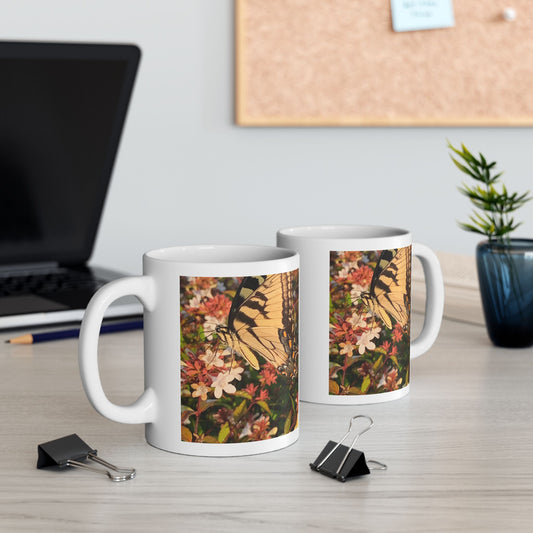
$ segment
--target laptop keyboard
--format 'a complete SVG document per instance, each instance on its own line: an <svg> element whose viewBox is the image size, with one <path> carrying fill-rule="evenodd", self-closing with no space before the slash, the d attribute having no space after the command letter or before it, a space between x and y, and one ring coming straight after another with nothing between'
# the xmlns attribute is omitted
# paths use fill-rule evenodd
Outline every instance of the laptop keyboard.
<svg viewBox="0 0 533 533"><path fill-rule="evenodd" d="M0 277L0 296L15 296L29 294L44 295L67 291L89 290L94 291L106 283L104 281L95 279L91 272L63 270L56 270L37 274L20 274Z"/></svg>

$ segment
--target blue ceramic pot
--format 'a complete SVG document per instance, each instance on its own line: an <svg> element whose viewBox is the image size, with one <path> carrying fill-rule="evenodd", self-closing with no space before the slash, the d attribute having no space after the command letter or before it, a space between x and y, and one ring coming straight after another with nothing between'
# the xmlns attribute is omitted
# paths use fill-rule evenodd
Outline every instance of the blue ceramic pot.
<svg viewBox="0 0 533 533"><path fill-rule="evenodd" d="M479 243L476 250L477 267L484 314L489 337L495 345L506 347L527 347L533 345L533 239L510 239L509 244L505 245L487 241Z"/></svg>

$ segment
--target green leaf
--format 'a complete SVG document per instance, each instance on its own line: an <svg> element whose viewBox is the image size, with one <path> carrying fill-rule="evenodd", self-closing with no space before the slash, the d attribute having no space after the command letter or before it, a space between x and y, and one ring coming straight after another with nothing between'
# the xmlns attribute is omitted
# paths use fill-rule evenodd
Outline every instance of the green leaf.
<svg viewBox="0 0 533 533"><path fill-rule="evenodd" d="M285 421L284 428L284 434L288 434L290 432L292 420L292 414L290 411Z"/></svg>
<svg viewBox="0 0 533 533"><path fill-rule="evenodd" d="M233 412L233 414L234 418L239 419L242 415L246 408L247 401L245 400L243 400L239 405Z"/></svg>
<svg viewBox="0 0 533 533"><path fill-rule="evenodd" d="M473 179L480 180L480 177L475 174L472 172L466 167L461 164L455 159L452 156L452 160L455 165L463 172L467 174L473 178Z"/></svg>
<svg viewBox="0 0 533 533"><path fill-rule="evenodd" d="M462 146L461 144L463 151L459 150L456 148L448 141L448 148L461 157L463 160L471 162L475 161L475 159L472 155L466 148L463 143Z"/></svg>
<svg viewBox="0 0 533 533"><path fill-rule="evenodd" d="M228 438L230 431L229 423L227 422L225 423L224 423L219 432L218 435L217 439L219 443L223 443Z"/></svg>
<svg viewBox="0 0 533 533"><path fill-rule="evenodd" d="M347 368L348 368L357 362L358 362L358 358L356 357L350 357L347 362L346 367Z"/></svg>
<svg viewBox="0 0 533 533"><path fill-rule="evenodd" d="M463 142L461 145L462 151L461 153L465 160L473 162L477 164L479 164L479 163L475 158L469 151L464 144Z"/></svg>
<svg viewBox="0 0 533 533"><path fill-rule="evenodd" d="M257 406L258 405L265 411L269 414L272 414L269 405L263 400L261 400L257 402Z"/></svg>
<svg viewBox="0 0 533 533"><path fill-rule="evenodd" d="M368 391L370 384L370 377L369 375L365 376L365 377L361 386L361 391L364 395Z"/></svg>
<svg viewBox="0 0 533 533"><path fill-rule="evenodd" d="M338 395L340 391L340 389L338 383L332 380L329 380L329 394Z"/></svg>
<svg viewBox="0 0 533 533"><path fill-rule="evenodd" d="M203 342L206 338L204 330L202 325L199 325L197 330L199 337Z"/></svg>
<svg viewBox="0 0 533 533"><path fill-rule="evenodd" d="M475 209L478 209L481 213L475 210L469 217L469 223L458 222L458 226L463 230L485 235L491 240L503 241L502 237L507 235L516 229L521 224L513 219L508 220L507 215L515 211L533 198L528 191L522 194L509 192L505 184L501 184L501 191L498 191L494 185L500 178L504 172L496 172L495 168L497 163L493 161L489 163L483 154L479 152L479 160L473 155L462 142L461 149L455 148L447 139L447 145L451 152L450 157L457 168L462 172L478 182L482 182L485 186L477 185L470 187L464 182L458 188L459 192L470 200ZM457 155L460 160L456 159L452 154Z"/></svg>
<svg viewBox="0 0 533 533"><path fill-rule="evenodd" d="M181 428L181 435L182 441L188 442L192 442L193 438L192 432L185 426L182 425Z"/></svg>
<svg viewBox="0 0 533 533"><path fill-rule="evenodd" d="M467 224L459 223L458 224L463 230L472 232L483 235L487 235L484 231Z"/></svg>

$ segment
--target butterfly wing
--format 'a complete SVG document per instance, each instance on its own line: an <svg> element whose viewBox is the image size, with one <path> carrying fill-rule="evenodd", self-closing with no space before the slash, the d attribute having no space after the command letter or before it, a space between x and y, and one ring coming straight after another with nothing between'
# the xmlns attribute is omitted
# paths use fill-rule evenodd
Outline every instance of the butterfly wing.
<svg viewBox="0 0 533 533"><path fill-rule="evenodd" d="M291 351L294 347L294 315L290 277L290 273L283 273L267 276L250 276L243 279L234 298L229 314L227 328L231 337L232 348L248 361L253 368L258 369L260 365L256 356L261 356L279 369L286 367L290 364Z"/></svg>
<svg viewBox="0 0 533 533"><path fill-rule="evenodd" d="M371 281L370 296L373 312L378 314L386 327L391 329L393 319L403 327L409 323L409 311L411 248L406 247L395 250L385 250L381 253Z"/></svg>

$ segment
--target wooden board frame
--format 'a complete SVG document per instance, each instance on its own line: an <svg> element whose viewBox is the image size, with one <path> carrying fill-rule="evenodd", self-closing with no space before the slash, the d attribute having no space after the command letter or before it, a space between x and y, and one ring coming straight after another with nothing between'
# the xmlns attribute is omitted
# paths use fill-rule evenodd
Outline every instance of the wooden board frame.
<svg viewBox="0 0 533 533"><path fill-rule="evenodd" d="M518 18L513 22L506 22L502 15L508 3L498 0L462 0L454 2L455 26L451 28L405 32L393 32L389 0L235 0L235 121L240 126L533 126L533 7L530 0L513 0Z"/></svg>

